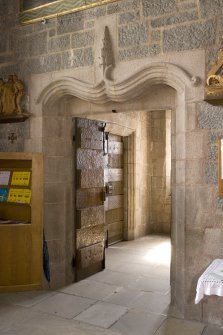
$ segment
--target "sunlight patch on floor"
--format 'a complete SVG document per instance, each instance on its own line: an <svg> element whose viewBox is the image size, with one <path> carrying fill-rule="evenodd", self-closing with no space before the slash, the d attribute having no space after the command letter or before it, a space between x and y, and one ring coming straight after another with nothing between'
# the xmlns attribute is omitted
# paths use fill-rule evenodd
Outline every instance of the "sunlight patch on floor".
<svg viewBox="0 0 223 335"><path fill-rule="evenodd" d="M171 246L170 242L161 242L156 246L152 248L147 252L146 253L143 258L147 262L156 264L158 263L161 265L166 265L166 266L170 265L171 253Z"/></svg>

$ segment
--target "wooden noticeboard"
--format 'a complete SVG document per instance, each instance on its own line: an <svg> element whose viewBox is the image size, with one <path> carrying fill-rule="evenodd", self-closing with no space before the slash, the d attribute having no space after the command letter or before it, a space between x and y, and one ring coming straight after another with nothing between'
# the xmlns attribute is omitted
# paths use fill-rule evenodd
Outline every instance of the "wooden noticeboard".
<svg viewBox="0 0 223 335"><path fill-rule="evenodd" d="M0 270L0 292L7 291L14 291L31 290L41 288L42 284L42 268L43 230L42 226L43 204L43 165L42 154L38 153L0 153Z"/></svg>

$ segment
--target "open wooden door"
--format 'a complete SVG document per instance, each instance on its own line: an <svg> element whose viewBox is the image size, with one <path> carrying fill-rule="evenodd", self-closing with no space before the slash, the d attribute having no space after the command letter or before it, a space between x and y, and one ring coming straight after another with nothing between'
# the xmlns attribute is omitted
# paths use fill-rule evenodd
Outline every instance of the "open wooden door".
<svg viewBox="0 0 223 335"><path fill-rule="evenodd" d="M107 231L107 244L110 245L118 242L123 240L124 230L124 184L123 180L124 176L123 167L124 162L123 151L123 137L109 133L107 137L108 137L108 145L107 166L105 166L105 181L106 191L105 214L105 220Z"/></svg>
<svg viewBox="0 0 223 335"><path fill-rule="evenodd" d="M104 197L104 122L78 118L75 118L75 132L74 136L75 150L75 212L76 216L75 235L76 250L75 257L75 280L78 281L104 269L105 265L105 230Z"/></svg>

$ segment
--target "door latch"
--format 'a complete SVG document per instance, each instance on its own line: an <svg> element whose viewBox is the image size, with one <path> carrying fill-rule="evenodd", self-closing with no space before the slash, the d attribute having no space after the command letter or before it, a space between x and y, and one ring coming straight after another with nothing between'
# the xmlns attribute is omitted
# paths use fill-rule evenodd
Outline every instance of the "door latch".
<svg viewBox="0 0 223 335"><path fill-rule="evenodd" d="M107 182L105 186L106 195L112 195L113 194L113 190L114 190L112 182Z"/></svg>

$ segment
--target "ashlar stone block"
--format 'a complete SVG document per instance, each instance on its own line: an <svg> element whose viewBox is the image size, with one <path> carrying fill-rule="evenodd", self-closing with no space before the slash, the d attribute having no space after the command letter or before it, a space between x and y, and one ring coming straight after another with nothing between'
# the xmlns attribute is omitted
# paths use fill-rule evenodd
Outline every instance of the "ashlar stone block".
<svg viewBox="0 0 223 335"><path fill-rule="evenodd" d="M150 16L152 17L162 15L177 10L177 2L174 0L168 0L170 1L162 0L144 0L143 3L143 13L145 17Z"/></svg>
<svg viewBox="0 0 223 335"><path fill-rule="evenodd" d="M26 66L29 70L31 72L35 74L45 73L54 71L58 71L61 67L61 54L60 54L56 53L58 54L53 54L41 56L40 58L28 59L26 62Z"/></svg>
<svg viewBox="0 0 223 335"><path fill-rule="evenodd" d="M164 26L172 25L174 24L178 24L198 19L198 12L196 11L189 11L191 12L186 12L180 13L173 15L169 15L161 18L155 19L151 21L151 26L154 28L158 28Z"/></svg>
<svg viewBox="0 0 223 335"><path fill-rule="evenodd" d="M203 183L205 179L205 164L203 159L198 159L196 160L187 160L186 165L186 184L189 185L199 184L203 184Z"/></svg>
<svg viewBox="0 0 223 335"><path fill-rule="evenodd" d="M211 5L209 1L210 0L199 0L199 3L202 17L207 17L214 16L218 15L223 14L223 1L221 0L215 0L211 2Z"/></svg>
<svg viewBox="0 0 223 335"><path fill-rule="evenodd" d="M223 110L221 106L214 106L207 103L203 103L199 105L198 120L198 127L204 129L222 129L223 127Z"/></svg>
<svg viewBox="0 0 223 335"><path fill-rule="evenodd" d="M140 58L150 56L154 56L160 53L161 52L161 48L159 44L152 44L148 46L146 45L125 49L121 50L119 50L119 56L118 56L120 61L124 61L127 60Z"/></svg>
<svg viewBox="0 0 223 335"><path fill-rule="evenodd" d="M198 132L191 132L186 134L186 153L188 158L204 158L207 154L207 145L208 141L207 134L200 131Z"/></svg>
<svg viewBox="0 0 223 335"><path fill-rule="evenodd" d="M106 15L106 7L104 6L100 6L98 7L86 10L85 13L85 20L93 20L93 19L101 17Z"/></svg>
<svg viewBox="0 0 223 335"><path fill-rule="evenodd" d="M190 25L179 26L169 29L164 30L163 37L163 44L164 52L178 51L209 47L207 46L214 44L215 40L216 32L216 23L213 19L205 22L199 23L194 23Z"/></svg>
<svg viewBox="0 0 223 335"><path fill-rule="evenodd" d="M93 65L94 61L93 51L91 47L86 47L88 48L75 49L71 51L66 52L61 55L62 57L62 67L66 69L80 67L85 66L89 66Z"/></svg>
<svg viewBox="0 0 223 335"><path fill-rule="evenodd" d="M78 33L73 34L72 37L71 44L72 48L79 48L93 45L94 43L94 31L92 30L88 30L90 31L86 31Z"/></svg>
<svg viewBox="0 0 223 335"><path fill-rule="evenodd" d="M70 36L68 35L63 36L57 37L50 39L48 49L49 47L49 51L60 51L65 50L69 48L70 48Z"/></svg>
<svg viewBox="0 0 223 335"><path fill-rule="evenodd" d="M118 43L119 47L124 47L136 45L140 45L140 44L148 42L148 28L147 24L141 23L136 23L136 24L128 26L120 27L118 33Z"/></svg>
<svg viewBox="0 0 223 335"><path fill-rule="evenodd" d="M49 240L60 240L62 235L64 237L65 229L64 217L64 213L63 208L64 210L63 204L57 204L46 204L44 208L44 217L45 227L44 225L46 239Z"/></svg>
<svg viewBox="0 0 223 335"><path fill-rule="evenodd" d="M133 22L139 19L140 14L139 11L133 11L135 12L131 11L133 12L128 12L120 14L119 18L119 22L120 26L121 24L125 24Z"/></svg>
<svg viewBox="0 0 223 335"><path fill-rule="evenodd" d="M140 1L138 0L122 0L124 1L119 1L108 5L107 8L107 14L112 14L121 12L125 12L131 10L137 10L140 6Z"/></svg>
<svg viewBox="0 0 223 335"><path fill-rule="evenodd" d="M48 182L65 182L72 179L70 179L72 173L71 164L71 160L67 157L47 157L45 160L45 181Z"/></svg>
<svg viewBox="0 0 223 335"><path fill-rule="evenodd" d="M83 12L78 12L74 13L58 17L57 22L57 31L58 35L62 34L76 31L80 30L84 28L84 16Z"/></svg>
<svg viewBox="0 0 223 335"><path fill-rule="evenodd" d="M204 251L206 255L210 255L211 256L214 258L222 258L223 256L222 242L223 240L223 229L219 228L207 228L205 229L204 242Z"/></svg>
<svg viewBox="0 0 223 335"><path fill-rule="evenodd" d="M29 57L36 56L46 53L47 49L47 32L40 32L40 33L33 35L28 35L22 38L20 38L15 41L16 47L16 53L18 58L25 58Z"/></svg>

